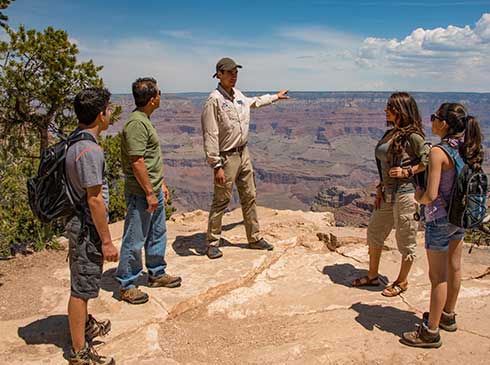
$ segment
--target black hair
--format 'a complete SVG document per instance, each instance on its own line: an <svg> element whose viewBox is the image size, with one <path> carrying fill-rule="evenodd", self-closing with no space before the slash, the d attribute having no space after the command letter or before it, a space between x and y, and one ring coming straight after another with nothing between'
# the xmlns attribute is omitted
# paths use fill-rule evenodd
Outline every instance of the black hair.
<svg viewBox="0 0 490 365"><path fill-rule="evenodd" d="M154 78L150 77L146 77L144 78L138 78L132 85L132 91L136 106L139 107L143 107L147 105L151 98L156 97L158 92L156 86L157 82Z"/></svg>
<svg viewBox="0 0 490 365"><path fill-rule="evenodd" d="M96 119L100 112L104 113L109 105L111 94L106 88L97 88L94 87L90 88L86 88L77 94L74 100L74 110L79 122L80 123L87 126L91 125Z"/></svg>
<svg viewBox="0 0 490 365"><path fill-rule="evenodd" d="M439 118L447 123L449 128L447 133L443 139L450 138L460 138L464 137L463 143L459 147L460 154L471 167L476 170L480 170L484 155L482 148L483 136L478 121L475 117L468 115L466 108L462 105L458 103L443 103L439 108L436 114L439 120Z"/></svg>

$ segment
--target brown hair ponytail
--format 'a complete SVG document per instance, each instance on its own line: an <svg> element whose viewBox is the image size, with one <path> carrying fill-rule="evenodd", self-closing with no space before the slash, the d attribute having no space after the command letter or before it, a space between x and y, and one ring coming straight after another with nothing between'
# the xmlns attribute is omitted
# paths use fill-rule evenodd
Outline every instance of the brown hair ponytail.
<svg viewBox="0 0 490 365"><path fill-rule="evenodd" d="M476 118L472 116L468 116L466 119L466 126L464 140L463 144L460 147L460 153L471 167L475 170L480 170L483 161L482 140L483 138L479 124Z"/></svg>
<svg viewBox="0 0 490 365"><path fill-rule="evenodd" d="M447 122L449 128L448 132L444 138L454 138L458 139L464 136L463 142L459 147L460 154L467 163L475 170L480 170L483 160L483 155L482 144L483 138L478 121L475 117L468 115L465 107L458 103L444 103L439 108L437 114Z"/></svg>

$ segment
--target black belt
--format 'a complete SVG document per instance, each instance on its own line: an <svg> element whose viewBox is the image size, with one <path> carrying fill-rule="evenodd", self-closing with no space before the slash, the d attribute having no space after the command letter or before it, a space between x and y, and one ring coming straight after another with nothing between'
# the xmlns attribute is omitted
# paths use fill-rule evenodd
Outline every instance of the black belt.
<svg viewBox="0 0 490 365"><path fill-rule="evenodd" d="M244 150L247 145L246 142L244 145L237 147L231 149L226 151L222 151L221 150L220 155L225 154L238 153L236 152L240 153Z"/></svg>

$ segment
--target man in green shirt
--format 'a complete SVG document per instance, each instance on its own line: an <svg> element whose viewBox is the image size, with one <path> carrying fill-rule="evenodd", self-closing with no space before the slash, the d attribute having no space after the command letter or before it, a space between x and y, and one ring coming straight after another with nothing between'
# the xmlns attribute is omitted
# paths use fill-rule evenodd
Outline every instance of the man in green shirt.
<svg viewBox="0 0 490 365"><path fill-rule="evenodd" d="M181 278L169 275L165 272L166 264L164 259L167 239L165 205L168 199L169 193L163 178L163 163L159 138L155 128L150 120L150 116L160 105L161 93L154 78L139 78L132 84L132 90L135 101L136 108L130 115L122 131L121 148L121 158L123 171L125 175L125 194L127 209L119 263L116 277L121 285L120 298L132 304L140 304L148 301L148 295L137 288L134 284L142 272L142 248L145 247L145 262L148 272L148 287L176 287L181 285Z"/></svg>

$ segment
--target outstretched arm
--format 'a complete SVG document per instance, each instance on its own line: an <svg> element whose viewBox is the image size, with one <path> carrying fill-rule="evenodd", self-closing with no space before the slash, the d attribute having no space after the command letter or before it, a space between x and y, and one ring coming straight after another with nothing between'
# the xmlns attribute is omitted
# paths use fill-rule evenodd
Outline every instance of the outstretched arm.
<svg viewBox="0 0 490 365"><path fill-rule="evenodd" d="M285 89L278 92L279 93L273 95L267 94L257 97L249 98L250 100L250 107L253 108L259 108L263 106L269 105L278 100L286 99L290 98L287 95L288 91L289 90Z"/></svg>

